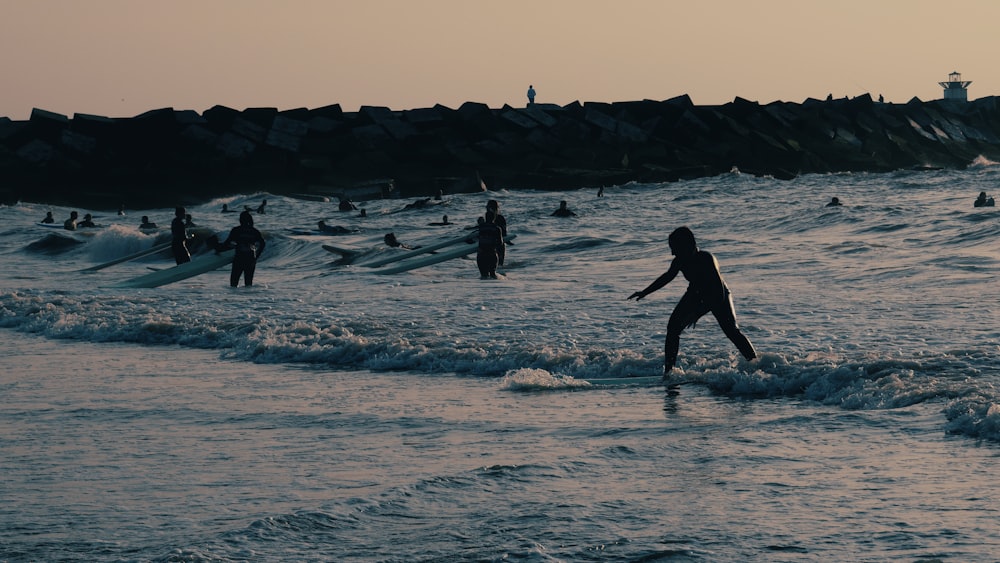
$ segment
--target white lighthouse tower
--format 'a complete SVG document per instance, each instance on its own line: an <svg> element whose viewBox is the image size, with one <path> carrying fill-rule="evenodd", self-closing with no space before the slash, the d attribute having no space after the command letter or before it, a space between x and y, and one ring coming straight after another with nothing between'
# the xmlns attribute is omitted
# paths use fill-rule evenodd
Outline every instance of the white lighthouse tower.
<svg viewBox="0 0 1000 563"><path fill-rule="evenodd" d="M958 101L963 102L968 101L967 90L972 81L963 81L959 72L956 71L949 74L949 80L946 82L938 82L944 88L944 100Z"/></svg>

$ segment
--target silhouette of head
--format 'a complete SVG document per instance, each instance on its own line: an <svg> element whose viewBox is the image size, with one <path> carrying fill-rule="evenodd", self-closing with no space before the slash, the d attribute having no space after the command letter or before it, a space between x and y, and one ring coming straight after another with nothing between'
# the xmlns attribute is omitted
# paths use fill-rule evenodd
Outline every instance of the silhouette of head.
<svg viewBox="0 0 1000 563"><path fill-rule="evenodd" d="M685 225L674 230L668 237L668 242L674 256L686 256L697 252L697 246L695 238L692 231Z"/></svg>
<svg viewBox="0 0 1000 563"><path fill-rule="evenodd" d="M249 211L244 211L240 213L239 219L241 226L247 226L252 227L254 223L252 215Z"/></svg>

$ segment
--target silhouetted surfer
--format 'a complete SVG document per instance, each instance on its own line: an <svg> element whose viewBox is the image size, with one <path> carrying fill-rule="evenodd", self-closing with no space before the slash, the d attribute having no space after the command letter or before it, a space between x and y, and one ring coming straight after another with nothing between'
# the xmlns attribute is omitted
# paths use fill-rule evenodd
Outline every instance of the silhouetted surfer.
<svg viewBox="0 0 1000 563"><path fill-rule="evenodd" d="M266 245L265 241L260 231L255 228L252 215L248 210L240 213L240 226L233 228L230 232L226 240L221 243L222 250L235 247L235 254L232 266L230 281L231 287L237 287L241 274L244 279L245 286L252 286L257 260L264 250Z"/></svg>
<svg viewBox="0 0 1000 563"><path fill-rule="evenodd" d="M498 266L501 249L504 245L502 229L496 224L496 214L491 210L486 212L485 219L478 225L478 240L477 265L481 275L481 279L497 279L496 270Z"/></svg>
<svg viewBox="0 0 1000 563"><path fill-rule="evenodd" d="M756 359L756 353L751 343L738 327L730 291L722 278L717 261L711 253L699 250L693 233L686 227L680 227L669 234L668 241L674 258L668 270L643 290L634 293L627 298L640 300L649 294L667 285L681 272L689 283L687 290L675 307L668 321L665 343L664 376L668 374L675 365L682 331L696 323L705 313L712 312L726 336L734 343L746 360Z"/></svg>
<svg viewBox="0 0 1000 563"><path fill-rule="evenodd" d="M175 208L175 216L171 223L171 248L177 265L191 261L190 254L187 248L187 233L186 229L185 218L191 218L187 215L184 207L179 206Z"/></svg>

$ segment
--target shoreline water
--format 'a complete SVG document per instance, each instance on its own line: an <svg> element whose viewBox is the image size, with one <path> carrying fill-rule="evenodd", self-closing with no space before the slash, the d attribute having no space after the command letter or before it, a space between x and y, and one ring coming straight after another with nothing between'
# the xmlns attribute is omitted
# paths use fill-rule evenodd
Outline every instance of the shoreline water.
<svg viewBox="0 0 1000 563"><path fill-rule="evenodd" d="M0 355L0 449L0 560L135 561L414 561L624 561L670 559L698 561L991 560L999 547L992 472L999 445L1000 332L991 293L1000 264L995 245L1000 226L996 209L972 208L975 195L998 184L998 167L986 162L972 170L807 176L787 182L736 174L673 184L616 186L604 192L505 191L451 196L441 208L404 211L404 200L372 202L365 219L322 202L262 194L218 200L188 209L203 228L224 232L236 221L218 208L269 202L255 221L270 237L253 288L230 289L225 268L153 290L114 288L116 282L174 263L158 253L86 275L81 269L154 245L157 237L137 230L137 216L97 218L108 226L85 236L36 226L48 209L63 217L72 209L27 204L1 207L0 327L6 352ZM718 260L733 294L741 327L761 353L760 361L744 362L710 317L684 333L676 375L692 381L673 395L658 387L585 387L577 378L655 375L662 369L663 327L686 284L680 280L638 304L625 299L664 271L670 259L665 237L678 225L688 225ZM506 280L481 281L473 260L456 259L398 275L379 276L360 264L343 265L321 245L331 242L388 257L382 235L393 231L402 242L429 245L476 221L489 199L497 199L517 240L507 249ZM319 219L358 229L340 237L309 232ZM578 217L550 217L563 198ZM145 212L157 223L174 213L171 207ZM455 227L432 226L446 211ZM825 208L834 193L845 205Z"/></svg>
<svg viewBox="0 0 1000 563"><path fill-rule="evenodd" d="M676 396L651 388L524 392L490 379L407 373L339 372L274 365L246 366L213 357L213 352L128 345L48 341L7 332L14 352L0 361L7 375L21 365L21 377L2 376L7 400L0 414L7 428L3 477L5 494L0 542L3 560L338 560L342 561L437 560L633 560L637 557L668 557L712 561L877 560L927 558L981 560L1000 547L992 533L997 516L992 506L993 448L968 448L964 439L942 435L933 420L939 407L929 403L901 409L853 412L782 399L750 401L717 396L702 387L687 386Z"/></svg>

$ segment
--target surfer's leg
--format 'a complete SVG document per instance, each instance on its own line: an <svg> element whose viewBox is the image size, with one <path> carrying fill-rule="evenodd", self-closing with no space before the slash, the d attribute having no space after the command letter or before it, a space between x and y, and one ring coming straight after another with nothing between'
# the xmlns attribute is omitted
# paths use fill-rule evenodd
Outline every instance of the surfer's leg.
<svg viewBox="0 0 1000 563"><path fill-rule="evenodd" d="M724 333L733 343L746 360L751 360L757 357L754 347L747 337L740 330L737 323L731 295L727 292L727 300L712 311Z"/></svg>
<svg viewBox="0 0 1000 563"><path fill-rule="evenodd" d="M254 272L255 274L256 259L252 260L249 260L244 269L244 280L245 286L252 286L253 284Z"/></svg>
<svg viewBox="0 0 1000 563"><path fill-rule="evenodd" d="M233 260L230 279L230 283L231 287L237 287L243 270L241 261L238 257Z"/></svg>
<svg viewBox="0 0 1000 563"><path fill-rule="evenodd" d="M680 336L684 329L692 325L702 316L708 312L708 308L694 295L685 293L674 309L668 321L664 352L664 375L668 374L675 365L679 349Z"/></svg>

